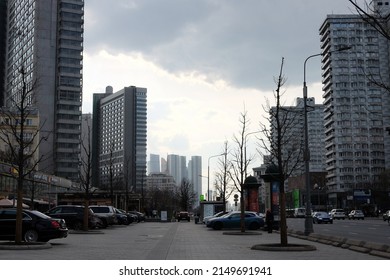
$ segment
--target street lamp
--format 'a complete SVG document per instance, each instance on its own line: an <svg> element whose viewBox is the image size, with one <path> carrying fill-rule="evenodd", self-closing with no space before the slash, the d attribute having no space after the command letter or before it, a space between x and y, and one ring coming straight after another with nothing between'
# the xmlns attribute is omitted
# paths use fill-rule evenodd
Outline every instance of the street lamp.
<svg viewBox="0 0 390 280"><path fill-rule="evenodd" d="M317 54L311 55L305 59L304 64L304 73L303 90L304 112L304 134L305 138L304 147L304 151L303 155L305 164L305 170L306 206L305 222L305 226L304 235L308 235L313 232L313 223L311 213L311 200L310 179L309 168L310 154L308 136L308 127L307 112L308 114L307 105L307 98L306 73L306 64L309 59L315 57L320 56L326 53L319 53ZM347 46L333 51L329 51L328 54L335 52L339 52L351 49L351 47Z"/></svg>
<svg viewBox="0 0 390 280"><path fill-rule="evenodd" d="M208 173L207 178L208 182L207 189L207 201L210 201L210 197L209 199L210 193L209 194L210 188L210 159L216 157L221 156L226 154L224 153L216 155L213 156L210 156L208 159Z"/></svg>

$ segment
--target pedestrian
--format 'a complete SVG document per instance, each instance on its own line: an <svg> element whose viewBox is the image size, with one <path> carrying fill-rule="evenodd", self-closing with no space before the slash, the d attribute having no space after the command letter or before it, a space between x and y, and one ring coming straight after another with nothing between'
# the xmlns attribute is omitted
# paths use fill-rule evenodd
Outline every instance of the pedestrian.
<svg viewBox="0 0 390 280"><path fill-rule="evenodd" d="M273 227L274 217L272 211L269 209L267 209L266 214L266 223L268 231L268 233L272 233Z"/></svg>

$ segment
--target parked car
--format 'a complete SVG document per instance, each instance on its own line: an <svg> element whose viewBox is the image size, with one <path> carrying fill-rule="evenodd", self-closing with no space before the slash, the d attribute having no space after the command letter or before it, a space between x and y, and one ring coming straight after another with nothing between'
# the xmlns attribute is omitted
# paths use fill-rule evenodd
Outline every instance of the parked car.
<svg viewBox="0 0 390 280"><path fill-rule="evenodd" d="M50 217L36 210L30 210L22 209L22 239L26 242L35 242L39 241L46 242L51 239L66 238L68 234L68 229L64 220ZM0 209L0 240L15 240L16 216L16 208Z"/></svg>
<svg viewBox="0 0 390 280"><path fill-rule="evenodd" d="M80 205L59 205L48 210L45 214L53 218L64 219L68 227L71 229L79 230L83 228L84 218L84 206ZM91 209L89 209L89 215L88 228L94 228L103 227L102 221L97 217Z"/></svg>
<svg viewBox="0 0 390 280"><path fill-rule="evenodd" d="M348 218L351 219L360 219L364 220L364 213L360 210L353 210L348 214Z"/></svg>
<svg viewBox="0 0 390 280"><path fill-rule="evenodd" d="M317 224L326 223L333 223L333 219L331 215L330 215L326 212L318 211L320 212L314 212L312 215L313 223L319 223Z"/></svg>
<svg viewBox="0 0 390 280"><path fill-rule="evenodd" d="M108 226L118 224L118 220L113 206L101 205L92 205L88 207L103 221L104 226Z"/></svg>
<svg viewBox="0 0 390 280"><path fill-rule="evenodd" d="M219 217L220 217L229 213L231 211L221 211L211 216L207 216L203 218L203 223L206 224L207 224L207 221L212 218Z"/></svg>
<svg viewBox="0 0 390 280"><path fill-rule="evenodd" d="M213 229L218 230L225 228L240 228L241 222L241 211L233 211L221 217L212 218L208 220L206 226ZM246 228L252 230L256 230L264 226L264 219L258 216L256 212L245 211L245 215L244 219Z"/></svg>
<svg viewBox="0 0 390 280"><path fill-rule="evenodd" d="M390 219L390 210L388 210L384 213L383 214L383 221L389 221L390 223L389 217Z"/></svg>
<svg viewBox="0 0 390 280"><path fill-rule="evenodd" d="M130 223L127 215L123 210L123 212L120 210L116 208L114 208L114 209L118 222L119 225L129 225Z"/></svg>
<svg viewBox="0 0 390 280"><path fill-rule="evenodd" d="M182 220L187 220L189 223L190 219L190 216L188 212L184 211L180 211L177 215L177 219L179 223Z"/></svg>
<svg viewBox="0 0 390 280"><path fill-rule="evenodd" d="M343 219L343 221L346 217L346 214L344 210L342 209L332 209L329 213L329 214L334 220L337 219Z"/></svg>
<svg viewBox="0 0 390 280"><path fill-rule="evenodd" d="M128 213L132 214L137 216L137 222L141 222L146 220L144 219L146 219L144 214L138 211L128 211Z"/></svg>
<svg viewBox="0 0 390 280"><path fill-rule="evenodd" d="M134 223L132 222L136 222L138 221L138 217L134 214L124 211L126 210L116 208L116 211L120 212L122 214L126 215L128 223L129 224ZM118 221L119 223L119 220Z"/></svg>

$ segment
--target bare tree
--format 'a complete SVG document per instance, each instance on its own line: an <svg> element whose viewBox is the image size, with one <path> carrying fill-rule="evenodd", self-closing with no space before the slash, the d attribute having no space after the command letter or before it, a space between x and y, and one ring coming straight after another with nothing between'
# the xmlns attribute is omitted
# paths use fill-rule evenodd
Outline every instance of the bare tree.
<svg viewBox="0 0 390 280"><path fill-rule="evenodd" d="M260 123L261 131L263 137L259 137L259 152L270 156L270 164L277 167L278 173L274 181L279 181L279 195L280 217L280 225L281 245L288 245L287 235L286 214L286 202L285 189L284 185L289 176L298 168L302 166L303 144L303 138L297 138L295 131L303 130L302 123L299 117L303 115L303 111L290 111L281 107L282 88L286 80L283 74L284 57L282 59L279 76L275 81L277 87L274 93L274 97L276 101L276 106L271 108L268 101L263 110L269 115L266 119L270 126ZM303 133L298 133L298 135L303 135Z"/></svg>
<svg viewBox="0 0 390 280"><path fill-rule="evenodd" d="M92 129L88 121L88 117L86 115L83 123L87 126L84 130L87 134L84 137L80 142L83 156L81 157L80 176L80 181L81 187L84 192L84 212L83 225L82 227L84 231L88 231L89 217L89 207L92 191L91 192L92 172L92 140L91 136L92 132Z"/></svg>
<svg viewBox="0 0 390 280"><path fill-rule="evenodd" d="M176 196L178 200L178 204L181 209L181 210L186 211L190 210L190 206L193 205L196 195L194 192L193 187L189 180L185 178L181 181L181 183L177 190L176 195Z"/></svg>
<svg viewBox="0 0 390 280"><path fill-rule="evenodd" d="M228 159L229 150L228 147L228 142L227 140L224 144L224 152L222 153L223 157L219 159L218 164L218 170L215 174L216 180L215 178L214 186L217 192L217 196L222 198L223 206L223 211L226 211L226 202L234 191L236 189L230 184L232 183L231 178L229 175L229 170L231 166L230 162Z"/></svg>
<svg viewBox="0 0 390 280"><path fill-rule="evenodd" d="M46 139L39 135L40 129L39 124L34 127L32 124L32 119L38 119L38 113L33 104L34 100L33 91L36 87L36 82L28 81L26 69L22 65L19 70L20 80L20 86L15 94L9 97L9 107L2 110L2 115L3 121L0 127L0 140L5 143L6 149L7 161L11 164L12 170L11 174L17 181L17 210L16 221L15 242L19 245L22 241L22 210L24 187L25 180L29 178L37 168L43 157L38 155L40 143Z"/></svg>
<svg viewBox="0 0 390 280"><path fill-rule="evenodd" d="M247 140L249 121L247 114L247 110L241 113L239 121L241 126L238 135L233 135L233 140L235 147L231 152L232 157L231 164L231 168L229 174L230 178L231 178L236 189L240 194L240 203L241 217L240 226L241 232L245 232L245 219L244 187L244 181L247 176L247 170L249 165L253 160L254 157L252 156L247 157L246 151L247 145Z"/></svg>

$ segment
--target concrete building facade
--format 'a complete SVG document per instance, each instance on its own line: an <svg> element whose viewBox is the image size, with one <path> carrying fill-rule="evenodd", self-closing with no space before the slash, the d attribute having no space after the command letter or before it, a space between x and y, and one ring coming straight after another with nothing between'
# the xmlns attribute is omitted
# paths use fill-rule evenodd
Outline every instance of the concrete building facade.
<svg viewBox="0 0 390 280"><path fill-rule="evenodd" d="M305 172L303 157L304 133L304 109L303 98L297 98L295 106L281 106L279 113L280 113L279 118L281 122L282 146L283 159L286 161L286 168L288 165L287 160L293 170L290 169L286 172L291 173L291 176L299 176ZM310 172L320 172L325 170L325 160L323 115L324 106L321 104L316 104L314 96L307 99L307 105L310 109L308 111L308 129L310 157ZM277 140L277 129L275 113L276 107L272 107L270 112L271 126L271 133L274 144ZM277 164L276 160L271 154L270 158L273 164ZM293 163L298 162L300 163L293 167Z"/></svg>
<svg viewBox="0 0 390 280"><path fill-rule="evenodd" d="M93 186L102 189L108 188L110 184L114 184L116 188L121 188L125 185L132 190L139 192L146 183L147 150L147 89L133 86L131 86L114 93L112 87L107 87L105 93L95 93L93 96L93 120L92 129L93 133L92 142L93 157L92 158Z"/></svg>
<svg viewBox="0 0 390 280"><path fill-rule="evenodd" d="M23 78L27 83L27 89L32 92L28 101L39 110L40 122L39 127L41 136L48 139L40 144L40 153L44 158L40 166L40 171L78 181L79 174L82 91L82 71L84 20L84 0L54 0L50 1L42 0L3 0L0 4L0 30L1 42L6 44L1 46L0 64L6 67L0 70L0 75L4 70L3 82L0 78L0 99L5 106L12 106L12 102L18 102ZM6 8L6 29L4 29L4 17Z"/></svg>
<svg viewBox="0 0 390 280"><path fill-rule="evenodd" d="M377 81L389 85L389 41L379 34L370 24L366 22L358 15L328 15L319 30L323 54L322 61L322 73L324 108L325 143L326 155L327 187L329 194L330 204L340 207L347 207L348 194L357 189L368 189L374 187L379 181L379 177L382 172L390 167L390 137L385 129L390 126L390 101L389 92L382 87L378 86ZM384 7L386 2L380 1L373 1L373 7ZM336 50L349 45L351 50L340 52Z"/></svg>

